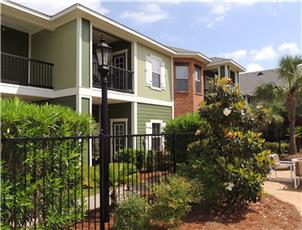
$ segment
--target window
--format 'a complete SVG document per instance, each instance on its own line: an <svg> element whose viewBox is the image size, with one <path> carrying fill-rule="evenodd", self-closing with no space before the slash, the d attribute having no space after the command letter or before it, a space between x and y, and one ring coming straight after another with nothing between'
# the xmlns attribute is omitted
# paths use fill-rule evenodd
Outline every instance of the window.
<svg viewBox="0 0 302 230"><path fill-rule="evenodd" d="M161 143L161 137L159 136L152 136L151 149L155 151L160 151ZM161 124L159 123L152 123L152 134L160 134L161 132Z"/></svg>
<svg viewBox="0 0 302 230"><path fill-rule="evenodd" d="M230 71L230 77L233 83L236 84L237 82L236 81L235 72L234 71Z"/></svg>
<svg viewBox="0 0 302 230"><path fill-rule="evenodd" d="M160 88L161 84L160 86L161 80L160 81L161 75L161 62L158 60L153 58L151 59L152 61L152 87L159 88Z"/></svg>
<svg viewBox="0 0 302 230"><path fill-rule="evenodd" d="M201 92L201 68L197 66L195 66L195 75L194 73L195 77L195 89L197 94L200 94Z"/></svg>
<svg viewBox="0 0 302 230"><path fill-rule="evenodd" d="M153 56L147 56L146 59L146 69L145 67L146 75L146 85L152 88L153 89L160 90L164 90L165 88L165 80L166 82L165 75L166 71L165 64L161 59Z"/></svg>
<svg viewBox="0 0 302 230"><path fill-rule="evenodd" d="M188 91L188 77L189 73L188 70L188 66L186 65L177 65L176 68L176 91Z"/></svg>

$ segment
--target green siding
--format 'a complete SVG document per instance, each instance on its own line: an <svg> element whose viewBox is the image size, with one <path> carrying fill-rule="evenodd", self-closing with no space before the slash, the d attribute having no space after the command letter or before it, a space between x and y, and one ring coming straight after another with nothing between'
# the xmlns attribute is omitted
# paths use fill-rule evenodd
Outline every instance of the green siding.
<svg viewBox="0 0 302 230"><path fill-rule="evenodd" d="M29 37L28 33L26 33L1 25L1 51L4 52L24 57L28 57L28 53Z"/></svg>
<svg viewBox="0 0 302 230"><path fill-rule="evenodd" d="M108 117L110 122L110 119L125 118L129 119L128 120L128 134L130 134L132 133L131 126L132 128L131 115L131 103L121 103L117 104L109 104L108 107ZM97 123L99 122L99 106L94 104L92 108L92 114L94 118ZM110 123L108 123L108 128L110 125ZM111 126L110 128L110 133L111 131Z"/></svg>
<svg viewBox="0 0 302 230"><path fill-rule="evenodd" d="M76 86L76 66L77 46L76 19L70 22L59 27L54 31L50 31L44 30L32 35L31 43L32 51L31 49L32 58L49 62L54 64L53 69L53 85L55 90L60 89L71 88Z"/></svg>
<svg viewBox="0 0 302 230"><path fill-rule="evenodd" d="M160 53L156 51L139 44L137 46L137 60L138 68L137 66L138 88L138 96L167 101L172 101L172 87L171 66L171 59L170 57ZM151 55L161 58L164 63L165 63L166 73L166 86L165 90L161 91L151 89L150 87L146 85L146 75L145 71L146 65L146 56L150 56Z"/></svg>
<svg viewBox="0 0 302 230"><path fill-rule="evenodd" d="M90 22L86 20L82 19L82 87L84 87L89 88L90 86Z"/></svg>
<svg viewBox="0 0 302 230"><path fill-rule="evenodd" d="M146 131L146 122L150 122L151 119L161 120L165 122L166 122L172 119L172 107L163 106L138 103L137 107L138 125L137 123L138 134L144 134Z"/></svg>
<svg viewBox="0 0 302 230"><path fill-rule="evenodd" d="M35 103L40 104L46 103L53 104L57 104L70 107L71 108L74 110L76 110L76 96L74 96L76 95L72 96L56 98L48 100L43 100L35 102Z"/></svg>
<svg viewBox="0 0 302 230"><path fill-rule="evenodd" d="M81 113L84 114L90 114L90 99L88 98L81 98Z"/></svg>

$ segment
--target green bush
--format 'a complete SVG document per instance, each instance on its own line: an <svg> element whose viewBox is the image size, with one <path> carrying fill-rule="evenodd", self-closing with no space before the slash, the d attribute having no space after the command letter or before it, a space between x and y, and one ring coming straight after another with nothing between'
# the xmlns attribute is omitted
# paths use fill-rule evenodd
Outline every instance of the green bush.
<svg viewBox="0 0 302 230"><path fill-rule="evenodd" d="M123 163L110 163L109 168L109 177L110 183L111 185L115 184L129 184L138 183L139 181L139 173L135 165L135 164L126 163L122 162Z"/></svg>
<svg viewBox="0 0 302 230"><path fill-rule="evenodd" d="M128 148L126 148L114 153L114 157L115 161L119 162L123 162L132 163L136 165L139 170L141 169L143 162L143 160L144 150L134 149Z"/></svg>
<svg viewBox="0 0 302 230"><path fill-rule="evenodd" d="M264 144L264 148L271 151L272 153L279 154L286 154L288 153L289 145L288 143L281 143L280 148L280 152L279 149L279 143L277 142L265 142Z"/></svg>
<svg viewBox="0 0 302 230"><path fill-rule="evenodd" d="M75 217L82 218L80 211L80 206L79 202L82 187L80 181L80 155L81 143L77 140L70 139L61 141L55 140L46 142L38 139L34 142L30 140L15 142L9 142L2 139L1 184L1 196L6 198L1 200L1 219L2 227L21 229L25 219L29 228L31 228L33 223L32 219L35 214L39 217L37 221L37 228L43 228L44 224L41 219L43 215L43 210L46 210L45 217L45 225L47 229L60 229L72 222ZM88 135L92 133L94 126L92 118L89 116L79 115L74 111L66 107L53 105L42 105L28 104L16 98L15 99L1 99L1 117L2 121L1 130L1 138L22 137L65 136ZM16 220L13 219L13 214L16 214ZM34 199L36 207L34 209Z"/></svg>
<svg viewBox="0 0 302 230"><path fill-rule="evenodd" d="M131 195L128 199L120 204L115 210L115 229L120 230L145 230L149 220L149 207L148 202L144 199L136 195Z"/></svg>
<svg viewBox="0 0 302 230"><path fill-rule="evenodd" d="M156 185L151 189L155 199L153 204L151 206L151 219L156 222L164 221L168 228L177 226L180 222L182 217L191 210L190 204L194 199L192 193L192 185L188 180L183 177L177 176L173 176L168 178L166 182L162 182L158 185Z"/></svg>
<svg viewBox="0 0 302 230"><path fill-rule="evenodd" d="M261 138L261 134L254 131L258 129L261 122L261 117L264 117L265 110L260 110L255 114L247 107L244 99L240 94L239 89L232 84L230 80L226 79L216 81L211 86L206 100L201 106L200 111L200 115L207 123L207 128L199 136L199 140L189 146L192 157L184 168L185 174L191 178L199 180L202 187L203 203L212 207L214 205L231 205L251 201L256 201L261 195L263 182L269 170L269 166L270 162L268 158L269 151L263 149L264 139Z"/></svg>
<svg viewBox="0 0 302 230"><path fill-rule="evenodd" d="M185 115L177 117L177 118L172 120L167 123L164 132L168 134L176 133L178 135L176 135L174 140L175 144L175 158L176 162L180 163L183 162L188 159L188 153L187 148L188 144L189 144L197 140L197 138L194 134L204 123L200 117L198 113L190 113ZM166 148L171 151L173 146L173 139L172 137L170 138L166 138ZM185 133L184 136L180 134ZM192 135L189 134L192 133Z"/></svg>

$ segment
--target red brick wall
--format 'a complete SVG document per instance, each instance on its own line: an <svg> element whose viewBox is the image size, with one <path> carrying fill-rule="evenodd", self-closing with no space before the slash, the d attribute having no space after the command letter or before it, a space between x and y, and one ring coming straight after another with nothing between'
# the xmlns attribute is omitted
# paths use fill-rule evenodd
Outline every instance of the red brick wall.
<svg viewBox="0 0 302 230"><path fill-rule="evenodd" d="M177 58L175 59L174 60L174 116L176 117L190 112L194 112L198 110L200 102L203 100L204 94L203 96L204 90L204 64L193 59L187 58ZM178 63L187 64L189 67L188 88L188 92L176 92L176 72L175 63ZM201 92L200 94L196 94L195 82L195 78L194 74L195 70L195 65L200 66L201 68Z"/></svg>

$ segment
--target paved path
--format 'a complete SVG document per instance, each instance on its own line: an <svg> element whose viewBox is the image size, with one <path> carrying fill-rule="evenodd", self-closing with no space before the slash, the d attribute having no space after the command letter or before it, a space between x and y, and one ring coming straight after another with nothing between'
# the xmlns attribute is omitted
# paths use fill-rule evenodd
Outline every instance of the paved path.
<svg viewBox="0 0 302 230"><path fill-rule="evenodd" d="M287 172L278 172L277 174L279 178L278 177L278 181L272 181L272 180L264 182L264 191L268 193L283 201L287 202L294 205L300 213L302 217L302 185L301 183L298 189L294 189L293 182L287 182L290 178L290 174Z"/></svg>

